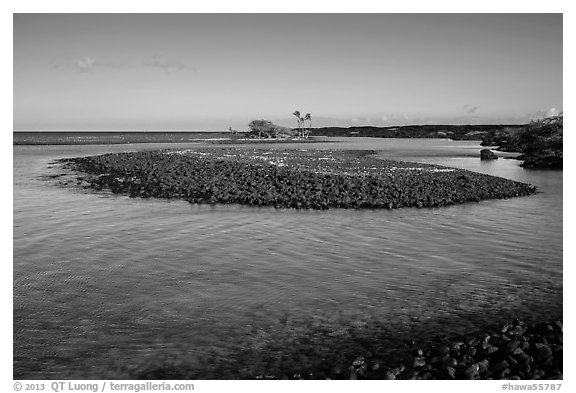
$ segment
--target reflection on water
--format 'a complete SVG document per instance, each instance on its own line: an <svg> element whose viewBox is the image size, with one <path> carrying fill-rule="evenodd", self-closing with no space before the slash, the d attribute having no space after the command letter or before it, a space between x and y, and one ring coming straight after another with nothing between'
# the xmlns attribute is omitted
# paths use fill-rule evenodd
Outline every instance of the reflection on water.
<svg viewBox="0 0 576 393"><path fill-rule="evenodd" d="M379 156L459 167L535 184L540 192L534 196L431 209L303 211L230 205L200 206L177 201L131 199L121 196L58 188L41 176L58 172L48 166L53 159L106 152L163 147L168 145L98 146L14 146L14 378L130 378L134 370L152 361L185 359L187 366L213 378L241 377L270 366L284 355L284 364L296 358L295 351L308 339L308 362L315 356L329 358L327 345L336 345L335 352L347 353L356 350L347 346L370 342L370 336L351 342L351 331L355 337L367 328L380 338L418 333L420 337L471 330L482 322L502 320L514 316L536 320L562 315L562 172L523 170L515 160L480 161L478 143L437 140L401 140L354 138L342 142L305 145L309 148L375 149ZM254 353L252 369L239 372L239 363L247 353Z"/></svg>

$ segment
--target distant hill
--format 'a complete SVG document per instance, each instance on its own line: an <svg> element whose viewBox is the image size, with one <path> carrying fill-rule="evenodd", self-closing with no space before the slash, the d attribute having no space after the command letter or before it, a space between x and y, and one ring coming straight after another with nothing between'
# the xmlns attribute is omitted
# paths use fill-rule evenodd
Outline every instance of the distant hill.
<svg viewBox="0 0 576 393"><path fill-rule="evenodd" d="M363 137L398 138L448 138L456 140L480 140L489 135L493 135L498 131L508 128L520 128L524 126L520 125L409 125L405 126L375 127L375 126L338 127L325 127L312 129L311 136Z"/></svg>

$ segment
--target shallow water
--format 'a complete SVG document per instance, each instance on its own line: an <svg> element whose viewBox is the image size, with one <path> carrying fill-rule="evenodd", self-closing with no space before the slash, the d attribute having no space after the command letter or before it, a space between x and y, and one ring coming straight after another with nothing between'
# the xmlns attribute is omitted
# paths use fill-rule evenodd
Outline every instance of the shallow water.
<svg viewBox="0 0 576 393"><path fill-rule="evenodd" d="M326 143L269 146L273 148L368 149L378 150L380 157L453 166L530 183L538 186L539 193L533 196L428 209L305 211L231 205L200 206L181 201L131 199L123 196L61 188L44 176L59 173L50 163L55 159L115 151L126 151L185 145L14 146L14 378L128 378L157 361L185 362L195 377L229 378L237 366L233 361L243 351L261 352L264 359L294 354L294 347L304 339L318 336L318 346L343 345L339 333L361 329L424 336L471 331L481 323L502 321L515 316L534 321L562 316L562 171L525 170L514 160L480 161L478 142L415 139L329 138ZM263 360L241 375L268 370L271 366Z"/></svg>

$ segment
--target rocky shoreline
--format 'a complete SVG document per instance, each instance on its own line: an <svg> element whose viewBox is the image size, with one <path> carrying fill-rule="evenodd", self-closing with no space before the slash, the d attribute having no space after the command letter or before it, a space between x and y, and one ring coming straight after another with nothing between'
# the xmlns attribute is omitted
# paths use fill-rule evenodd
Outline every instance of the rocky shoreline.
<svg viewBox="0 0 576 393"><path fill-rule="evenodd" d="M128 153L112 153L96 156L60 160L65 168L84 173L73 180L61 180L62 184L77 185L97 190L108 189L115 193L144 198L178 198L194 203L233 203L262 206L320 209L337 208L376 208L433 207L491 199L530 195L536 191L534 186L506 179L464 170L433 165L381 160L371 156L371 151L268 150L234 148L207 148L181 151L152 151Z"/></svg>
<svg viewBox="0 0 576 393"><path fill-rule="evenodd" d="M540 323L530 326L516 319L512 323L493 329L488 329L479 333L456 337L449 342L433 345L426 348L414 348L394 367L381 369L377 360L368 360L359 356L350 366L346 375L349 379L363 378L368 379L462 379L473 380L478 379L519 380L546 379L555 380L563 378L563 324L561 320Z"/></svg>

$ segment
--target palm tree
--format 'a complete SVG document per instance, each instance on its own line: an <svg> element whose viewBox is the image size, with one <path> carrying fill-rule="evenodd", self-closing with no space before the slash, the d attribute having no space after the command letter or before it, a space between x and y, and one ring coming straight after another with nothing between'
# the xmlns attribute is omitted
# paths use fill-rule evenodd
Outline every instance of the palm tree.
<svg viewBox="0 0 576 393"><path fill-rule="evenodd" d="M307 112L304 118L304 119L309 121L309 127L306 134L306 137L307 139L311 131L311 123L312 125L311 114Z"/></svg>
<svg viewBox="0 0 576 393"><path fill-rule="evenodd" d="M303 119L301 118L299 110L297 110L292 114L297 117L298 129L298 133L299 137L302 131L301 122L303 122Z"/></svg>

